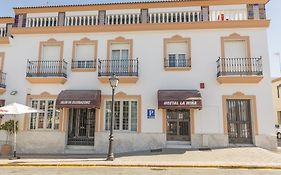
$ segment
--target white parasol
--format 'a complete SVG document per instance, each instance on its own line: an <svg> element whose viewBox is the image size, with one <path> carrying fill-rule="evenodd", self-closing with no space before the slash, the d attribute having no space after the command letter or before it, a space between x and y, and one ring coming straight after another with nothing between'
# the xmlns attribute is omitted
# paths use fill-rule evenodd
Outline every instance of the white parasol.
<svg viewBox="0 0 281 175"><path fill-rule="evenodd" d="M12 103L12 104L7 105L0 108L0 115L13 115L14 117L14 158L17 158L16 153L16 115L31 113L36 113L45 112L40 110L39 110L20 104L16 103Z"/></svg>

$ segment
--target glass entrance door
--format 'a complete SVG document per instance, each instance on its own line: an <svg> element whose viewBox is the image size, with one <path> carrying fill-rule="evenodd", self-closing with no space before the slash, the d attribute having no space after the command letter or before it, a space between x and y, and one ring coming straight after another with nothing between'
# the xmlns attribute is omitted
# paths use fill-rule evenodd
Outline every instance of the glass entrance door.
<svg viewBox="0 0 281 175"><path fill-rule="evenodd" d="M94 141L95 123L95 109L70 109L69 112L69 118L68 137L68 145L94 145Z"/></svg>
<svg viewBox="0 0 281 175"><path fill-rule="evenodd" d="M190 141L190 110L167 110L167 140L170 141Z"/></svg>

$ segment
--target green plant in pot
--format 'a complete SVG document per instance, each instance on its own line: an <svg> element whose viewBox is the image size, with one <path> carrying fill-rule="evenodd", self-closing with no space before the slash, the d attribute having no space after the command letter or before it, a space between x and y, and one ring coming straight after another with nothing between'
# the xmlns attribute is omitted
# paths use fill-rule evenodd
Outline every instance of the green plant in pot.
<svg viewBox="0 0 281 175"><path fill-rule="evenodd" d="M6 143L2 145L1 150L1 155L8 155L11 151L11 145L7 142L9 141L9 137L15 132L14 129L14 120L8 120L10 121L6 121L4 124L0 125L0 130L5 130L7 132L6 135ZM16 131L18 131L18 120L16 123Z"/></svg>

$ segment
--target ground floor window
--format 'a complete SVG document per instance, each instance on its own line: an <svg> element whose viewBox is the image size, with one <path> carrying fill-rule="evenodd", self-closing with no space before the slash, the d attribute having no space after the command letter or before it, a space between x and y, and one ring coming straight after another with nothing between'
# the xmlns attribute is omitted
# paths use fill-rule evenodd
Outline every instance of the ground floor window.
<svg viewBox="0 0 281 175"><path fill-rule="evenodd" d="M29 127L31 129L51 129L58 130L59 128L60 122L59 124L60 112L59 110L55 108L55 100L51 99L45 100L32 99L34 100L31 100L31 107L36 109L44 111L45 112L39 113L34 113L30 114L30 118Z"/></svg>
<svg viewBox="0 0 281 175"><path fill-rule="evenodd" d="M137 125L138 103L136 100L116 100L114 104L114 130L127 131L137 131ZM105 108L106 106L105 117L105 130L109 130L110 129L111 113L112 102L110 101L106 101Z"/></svg>

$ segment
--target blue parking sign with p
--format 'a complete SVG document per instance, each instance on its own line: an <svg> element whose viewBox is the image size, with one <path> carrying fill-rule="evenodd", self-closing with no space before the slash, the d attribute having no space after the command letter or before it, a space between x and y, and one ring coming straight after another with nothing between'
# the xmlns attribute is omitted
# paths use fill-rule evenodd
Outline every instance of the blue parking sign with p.
<svg viewBox="0 0 281 175"><path fill-rule="evenodd" d="M147 118L150 119L154 119L155 117L155 109L147 109Z"/></svg>

